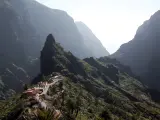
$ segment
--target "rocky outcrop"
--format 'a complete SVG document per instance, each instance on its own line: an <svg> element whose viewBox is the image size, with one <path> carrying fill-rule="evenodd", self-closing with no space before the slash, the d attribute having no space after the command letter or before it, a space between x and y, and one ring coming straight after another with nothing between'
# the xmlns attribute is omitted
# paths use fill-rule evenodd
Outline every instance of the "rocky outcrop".
<svg viewBox="0 0 160 120"><path fill-rule="evenodd" d="M93 58L87 58L83 60L85 61L92 66L93 66L98 69L99 73L103 74L107 76L117 83L118 83L119 78L118 78L117 74L118 75L119 70L112 64L104 65L99 63L98 61Z"/></svg>
<svg viewBox="0 0 160 120"><path fill-rule="evenodd" d="M41 64L41 74L45 75L45 76L49 75L53 72L60 72L64 70L64 69L68 69L68 71L75 74L79 74L85 76L85 71L84 73L83 67L77 58L69 52L65 52L61 46L59 44L55 43L55 40L51 33L47 38L44 46L42 51L41 52L40 62Z"/></svg>
<svg viewBox="0 0 160 120"><path fill-rule="evenodd" d="M8 88L8 86L6 86L3 82L1 76L0 79L0 100L5 100L14 95L15 95L15 91L13 91L13 90Z"/></svg>
<svg viewBox="0 0 160 120"><path fill-rule="evenodd" d="M54 70L56 65L53 61L54 58L53 58L55 55L56 54L55 41L52 35L51 34L49 35L48 36L42 51L41 50L41 55L40 59L41 63L41 73L42 73L47 76L48 75L50 75Z"/></svg>
<svg viewBox="0 0 160 120"><path fill-rule="evenodd" d="M23 90L23 86L26 82L26 84L28 83L29 85L30 81L30 78L28 74L23 68L19 67L14 64L10 65L9 64L8 68L7 68L1 73L2 77L1 77L5 85L6 85L10 88L16 91L21 91Z"/></svg>

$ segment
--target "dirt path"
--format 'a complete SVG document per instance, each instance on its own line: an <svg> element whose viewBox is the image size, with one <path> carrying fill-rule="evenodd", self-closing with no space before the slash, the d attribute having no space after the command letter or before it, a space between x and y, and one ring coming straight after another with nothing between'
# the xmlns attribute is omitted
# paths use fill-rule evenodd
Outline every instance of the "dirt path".
<svg viewBox="0 0 160 120"><path fill-rule="evenodd" d="M57 79L51 78L54 79L52 83L46 85L46 86L43 90L43 92L39 95L43 95L47 94L48 90L50 87L51 86L52 86L59 81L63 80L62 79L56 78Z"/></svg>
<svg viewBox="0 0 160 120"><path fill-rule="evenodd" d="M57 83L58 82L64 79L61 78L61 76L56 76L52 78L49 80L53 80L53 82L49 84L48 84L44 87L46 88L36 87L44 90L43 91L41 94L37 94L35 97L35 98L39 103L41 107L46 109L47 107L46 103L42 100L41 100L39 96L44 95L46 95L50 87Z"/></svg>

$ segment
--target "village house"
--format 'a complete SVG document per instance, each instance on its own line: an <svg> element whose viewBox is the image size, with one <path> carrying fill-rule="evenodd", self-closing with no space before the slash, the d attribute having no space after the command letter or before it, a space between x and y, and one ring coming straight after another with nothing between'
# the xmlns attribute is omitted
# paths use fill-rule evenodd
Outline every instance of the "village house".
<svg viewBox="0 0 160 120"><path fill-rule="evenodd" d="M41 94L43 91L43 89L39 88L35 89L37 88L31 88L33 89L29 89L23 92L23 94L27 95L28 96L32 96L32 97L36 95L37 94Z"/></svg>

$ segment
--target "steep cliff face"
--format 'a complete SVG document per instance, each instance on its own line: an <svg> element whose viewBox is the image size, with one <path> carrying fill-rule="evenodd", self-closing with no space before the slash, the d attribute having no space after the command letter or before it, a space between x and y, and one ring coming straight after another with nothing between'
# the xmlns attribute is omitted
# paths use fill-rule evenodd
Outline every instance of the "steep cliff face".
<svg viewBox="0 0 160 120"><path fill-rule="evenodd" d="M51 33L50 35L48 35L48 36L42 51L41 50L41 55L40 59L41 63L41 74L46 75L44 76L49 75L53 72L61 72L65 69L67 69L71 72L75 74L79 74L84 76L85 74L84 70L83 72L83 67L81 63L80 63L78 58L77 58L70 52L65 52L61 46L55 42L55 40Z"/></svg>
<svg viewBox="0 0 160 120"><path fill-rule="evenodd" d="M29 81L28 75L26 71L22 68L28 68L26 65L27 59L29 55L28 54L25 45L27 45L28 39L26 38L24 38L24 34L28 36L31 32L32 34L32 27L29 26L27 21L25 21L19 16L17 14L14 10L10 3L6 0L7 1L1 1L0 4L0 14L2 17L1 16L0 26L1 24L0 31L0 63L1 61L0 70L0 75L4 84L5 84L10 88L14 89L15 90L21 90L22 86L24 82L28 83ZM26 25L29 29L30 27L30 31L25 31L25 29Z"/></svg>
<svg viewBox="0 0 160 120"><path fill-rule="evenodd" d="M109 55L109 53L104 47L100 41L92 32L83 22L76 22L77 27L81 34L82 34L82 38L84 42L84 43L87 47L92 53L92 56L95 57L100 58L98 57L107 56Z"/></svg>
<svg viewBox="0 0 160 120"><path fill-rule="evenodd" d="M15 91L12 91L14 90L7 88L9 87L5 85L2 80L2 78L0 75L0 100L6 100L6 98L10 98L8 97L15 95Z"/></svg>
<svg viewBox="0 0 160 120"><path fill-rule="evenodd" d="M160 90L159 86L160 82L159 79L160 78L159 74L160 66L158 62L160 59L160 51L159 47L160 43L160 22L159 24L160 16L160 11L157 11L154 15L153 14L149 20L144 22L142 26L139 27L135 36L134 39L127 43L122 45L118 51L111 56L119 60L120 62L129 66L132 68L133 72L142 77L143 82L147 84L149 87L156 88L159 90Z"/></svg>
<svg viewBox="0 0 160 120"><path fill-rule="evenodd" d="M37 53L36 49L37 50L40 50L44 43L44 40L46 36L50 33L52 33L55 37L58 42L63 46L65 50L70 51L76 56L80 58L83 58L89 56L94 56L98 55L96 53L92 53L90 49L88 49L84 42L82 38L82 36L79 32L74 22L73 18L72 18L64 11L53 9L51 9L33 0L26 0L22 1L16 0L15 1L11 1L11 3L18 14L26 17L24 18L30 22L35 31L34 37L38 37L38 39L37 39L39 43L36 43L37 47L34 48ZM19 7L20 3L23 6ZM39 53L35 54L38 55L38 54Z"/></svg>

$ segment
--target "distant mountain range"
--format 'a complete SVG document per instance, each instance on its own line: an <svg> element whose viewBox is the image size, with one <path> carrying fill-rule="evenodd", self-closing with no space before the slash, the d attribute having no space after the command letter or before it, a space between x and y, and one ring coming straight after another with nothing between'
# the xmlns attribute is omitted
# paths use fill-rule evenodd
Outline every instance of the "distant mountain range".
<svg viewBox="0 0 160 120"><path fill-rule="evenodd" d="M135 36L134 36L133 40L132 40L127 43L122 45L118 51L112 55L110 56L117 59L118 60L122 63L131 67L132 70L135 74L140 76L144 84L148 85L148 87L160 90L160 86L159 88L160 82L160 46L160 11L158 11L153 15L152 15L150 19L144 22L138 29Z"/></svg>
<svg viewBox="0 0 160 120"><path fill-rule="evenodd" d="M82 35L77 28L76 24L74 22L73 18L68 15L65 11L58 10L49 8L33 0L17 0L13 1L10 1L10 3L13 7L13 9L17 14L17 15L22 17L24 21L25 20L29 22L29 23L33 30L33 36L31 37L38 38L38 40L34 40L35 42L36 44L37 48L36 49L34 45L34 51L36 55L38 55L36 50L41 50L37 47L41 48L44 43L44 40L46 36L50 33L54 34L55 37L60 44L68 51L70 51L75 55L80 58L91 56L99 57L89 48L85 44L86 41L90 41L90 39L85 40L84 42L83 37L84 34ZM93 33L89 32L91 33L84 33L88 36L94 36ZM105 50L106 54L104 55L109 55L107 51L101 46L103 51ZM28 31L31 29L31 28L24 28ZM82 24L81 23L82 27L86 25ZM36 43L39 42L39 45ZM33 54L33 50L31 53ZM33 39L31 39L32 41L33 41ZM21 8L20 6L21 4Z"/></svg>
<svg viewBox="0 0 160 120"><path fill-rule="evenodd" d="M0 17L1 15L0 24L0 64L0 75L3 83L12 89L18 91L22 90L22 86L26 83L30 83L33 78L39 73L39 52L42 48L45 41L46 36L50 33L54 35L58 43L62 45L66 51L71 51L75 56L80 58L91 57L97 57L110 55L107 51L102 45L98 39L93 34L89 28L84 24L75 23L74 21L66 12L59 10L49 8L33 0L0 0ZM92 43L92 39L94 39L94 43Z"/></svg>

